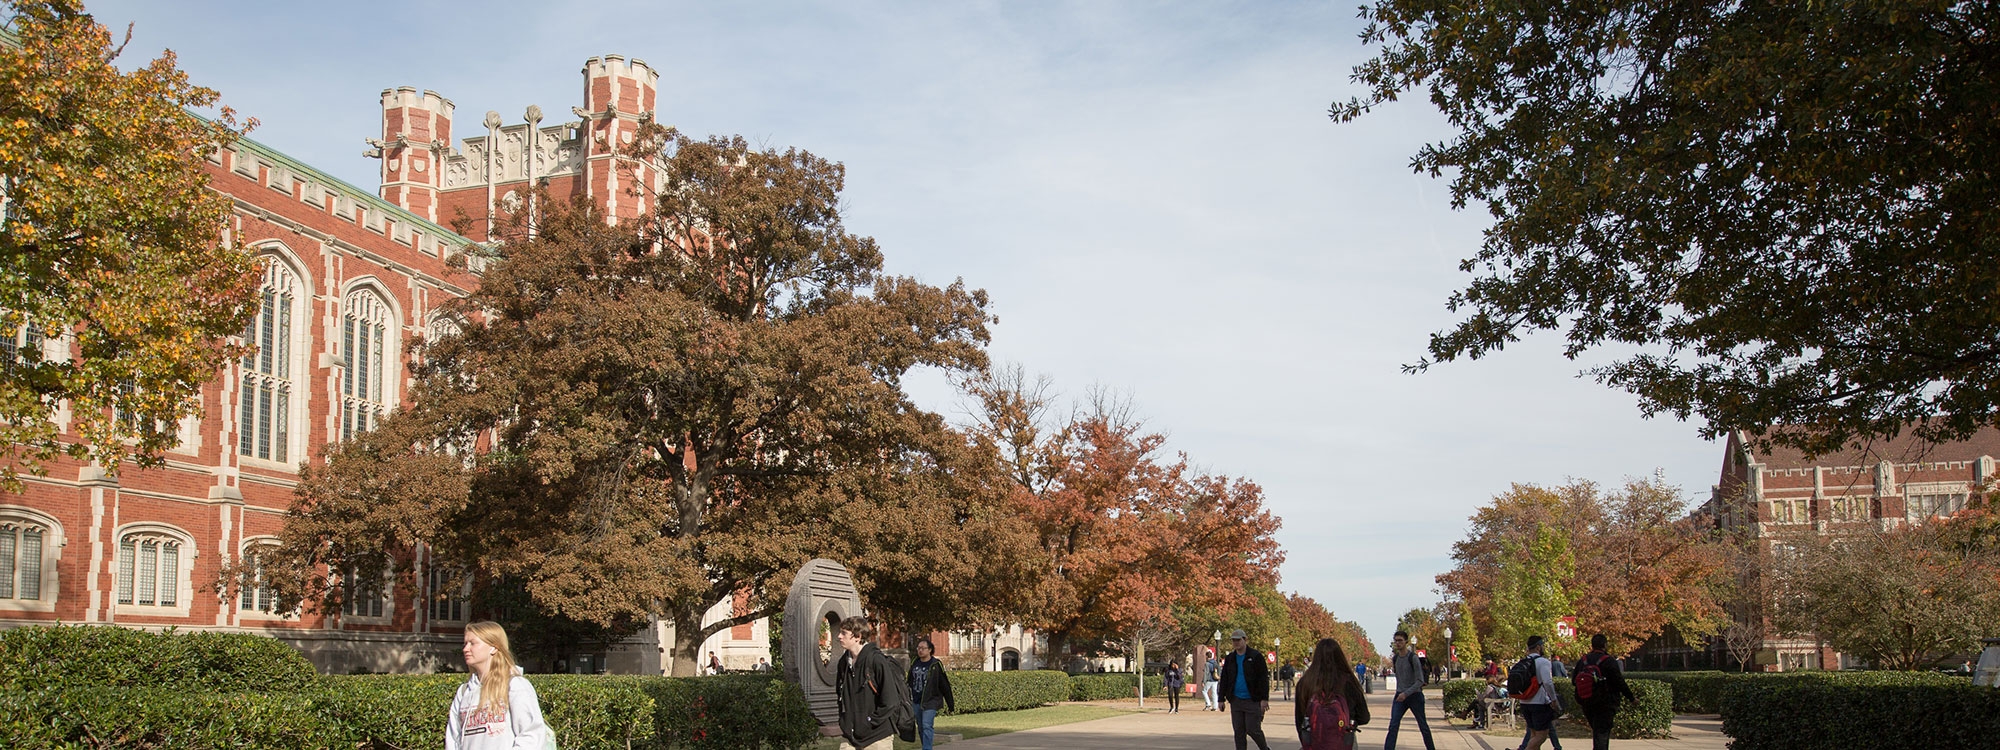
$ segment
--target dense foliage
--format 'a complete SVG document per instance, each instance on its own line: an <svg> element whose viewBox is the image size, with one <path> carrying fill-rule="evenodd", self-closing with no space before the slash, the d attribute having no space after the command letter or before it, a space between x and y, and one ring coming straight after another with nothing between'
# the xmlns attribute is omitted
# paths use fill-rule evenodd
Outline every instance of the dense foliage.
<svg viewBox="0 0 2000 750"><path fill-rule="evenodd" d="M1711 436L1740 427L1821 453L1840 449L1857 436L1892 436L1910 427L1930 438L1960 438L2000 417L2000 241L2000 174L1987 165L2000 149L2000 58L1991 53L2000 5L1989 0L1680 2L1554 0L1532 4L1380 0L1364 8L1364 42L1382 46L1380 55L1354 69L1365 95L1333 108L1336 120L1348 120L1421 87L1457 132L1415 154L1416 171L1450 175L1455 206L1484 205L1497 220L1462 270L1478 275L1449 304L1468 316L1429 342L1435 362L1488 355L1531 331L1566 329L1569 356L1600 349L1623 353L1623 359L1594 371L1600 381L1636 394L1646 412L1702 417Z"/></svg>
<svg viewBox="0 0 2000 750"><path fill-rule="evenodd" d="M1982 508L1951 524L1928 524L1887 530L1871 527L1831 537L1813 533L1786 534L1774 540L1784 551L1766 562L1773 624L1782 632L1812 633L1835 649L1887 669L1922 669L1939 657L1976 651L2000 618L2000 549L1964 542L1958 527L1972 523Z"/></svg>
<svg viewBox="0 0 2000 750"><path fill-rule="evenodd" d="M114 472L123 461L157 466L164 450L177 444L182 419L200 414L198 389L243 348L224 343L248 323L257 279L251 256L231 244L224 232L231 201L209 190L204 161L242 133L225 107L218 120L205 120L189 111L215 104L217 92L191 84L171 53L124 73L114 65L122 46L74 0L6 0L0 6L0 214L0 402L0 489L20 491L19 471L41 474L56 456L88 459Z"/></svg>
<svg viewBox="0 0 2000 750"><path fill-rule="evenodd" d="M273 639L254 635L204 632L151 632L114 626L21 627L0 632L0 691L61 690L78 687L141 687L184 692L295 692L309 689L316 679L310 663L293 648Z"/></svg>
<svg viewBox="0 0 2000 750"><path fill-rule="evenodd" d="M1070 700L1074 692L1070 676L1060 671L1044 670L985 672L960 670L950 673L958 713L963 714L1022 709Z"/></svg>
<svg viewBox="0 0 2000 750"><path fill-rule="evenodd" d="M1678 713L1720 714L1725 694L1746 686L1765 686L1782 683L1813 682L1868 687L1872 686L1941 685L1945 686L1967 684L1967 679L1926 672L1844 671L1809 670L1797 672L1771 673L1733 673L1717 671L1657 672L1635 672L1628 675L1630 680L1663 682L1671 686L1673 693L1673 710Z"/></svg>
<svg viewBox="0 0 2000 750"><path fill-rule="evenodd" d="M1974 686L1961 678L1944 685L1919 673L1879 673L1877 678L1864 682L1822 679L1758 680L1741 683L1723 692L1719 708L1732 750L1811 750L1834 747L1868 750L1916 747L1955 750L1992 747L2000 732L2000 689Z"/></svg>

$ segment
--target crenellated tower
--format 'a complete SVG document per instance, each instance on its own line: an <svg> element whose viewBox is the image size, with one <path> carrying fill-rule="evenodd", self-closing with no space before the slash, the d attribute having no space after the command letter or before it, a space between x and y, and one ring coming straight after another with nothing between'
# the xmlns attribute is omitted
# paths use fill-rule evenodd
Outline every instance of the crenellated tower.
<svg viewBox="0 0 2000 750"><path fill-rule="evenodd" d="M451 149L452 121L455 105L435 92L427 90L420 92L411 86L382 91L382 132L379 140L370 139L370 155L380 159L380 197L433 222L439 221L439 190L442 186L443 164Z"/></svg>
<svg viewBox="0 0 2000 750"><path fill-rule="evenodd" d="M658 73L641 60L615 55L589 58L582 71L585 79L584 105L572 111L582 119L583 140L587 153L584 166L586 190L613 222L642 215L649 202L657 171L652 165L619 159L616 152L632 144L642 121L652 120L657 104Z"/></svg>

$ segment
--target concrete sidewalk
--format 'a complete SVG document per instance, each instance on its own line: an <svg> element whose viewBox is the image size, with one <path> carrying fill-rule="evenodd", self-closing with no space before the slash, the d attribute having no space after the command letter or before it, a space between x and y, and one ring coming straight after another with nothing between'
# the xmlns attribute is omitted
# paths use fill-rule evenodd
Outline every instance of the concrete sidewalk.
<svg viewBox="0 0 2000 750"><path fill-rule="evenodd" d="M1201 711L1198 699L1190 709L1184 700L1181 714L1152 710L1085 722L1040 728L950 743L951 750L1049 750L1079 748L1111 750L1224 750L1233 747L1229 714ZM1613 750L1727 750L1727 737L1721 734L1719 718L1712 716L1676 716L1673 740L1612 740ZM1519 735L1493 735L1450 727L1442 718L1436 694L1432 693L1426 705L1434 742L1438 750L1513 750L1519 745ZM1391 696L1380 689L1368 697L1372 722L1359 728L1356 747L1371 750L1385 745ZM1293 704L1274 700L1263 726L1269 743L1274 750L1289 750L1299 746L1292 726ZM1422 749L1425 743L1407 714L1398 733L1399 748ZM1570 750L1590 750L1589 737L1563 738Z"/></svg>

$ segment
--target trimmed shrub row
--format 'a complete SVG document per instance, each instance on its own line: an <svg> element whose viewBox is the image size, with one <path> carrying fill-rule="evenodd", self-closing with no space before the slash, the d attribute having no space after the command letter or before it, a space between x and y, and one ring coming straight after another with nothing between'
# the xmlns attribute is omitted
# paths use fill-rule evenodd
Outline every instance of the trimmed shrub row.
<svg viewBox="0 0 2000 750"><path fill-rule="evenodd" d="M342 727L326 720L323 704L310 698L310 693L206 693L171 689L66 687L62 689L30 692L0 692L0 745L15 750L43 750L79 748L175 748L179 750L236 750L244 748L296 748L318 750L354 747L357 740ZM442 740L441 723L436 730L426 744L435 745Z"/></svg>
<svg viewBox="0 0 2000 750"><path fill-rule="evenodd" d="M113 626L79 626L23 627L0 632L0 691L18 692L77 687L143 687L192 692L293 692L311 688L317 678L309 662L293 648L274 639L246 634L199 632L149 632Z"/></svg>
<svg viewBox="0 0 2000 750"><path fill-rule="evenodd" d="M1071 688L1070 701L1090 701L1132 698L1136 696L1136 676L1131 673L1074 674L1070 678ZM1148 673L1145 677L1146 695L1150 697L1162 697L1164 692L1163 676Z"/></svg>
<svg viewBox="0 0 2000 750"><path fill-rule="evenodd" d="M964 714L1023 709L1070 700L1074 692L1070 676L1060 671L1047 670L997 672L955 671L950 674L958 714Z"/></svg>
<svg viewBox="0 0 2000 750"><path fill-rule="evenodd" d="M1863 750L1922 747L1949 750L1993 747L2000 734L2000 689L1976 686L1957 678L1955 684L1865 684L1844 680L1765 680L1733 686L1723 692L1719 708L1732 750L1802 750L1835 747Z"/></svg>
<svg viewBox="0 0 2000 750"><path fill-rule="evenodd" d="M1613 737L1618 739L1661 738L1670 736L1673 713L1674 692L1671 686L1658 682L1628 678L1628 682L1638 700L1637 704L1622 704L1613 724ZM1442 682L1442 704L1445 712L1455 714L1469 709L1484 685L1484 680L1461 679ZM1582 714L1572 681L1568 678L1556 678L1555 685L1571 718L1581 720Z"/></svg>
<svg viewBox="0 0 2000 750"><path fill-rule="evenodd" d="M1777 673L1738 673L1715 671L1657 672L1634 672L1628 674L1628 679L1664 682L1672 686L1673 710L1678 713L1718 714L1725 694L1737 686L1802 681L1871 686L1937 685L1944 686L1970 684L1965 678L1924 672L1849 671L1809 671Z"/></svg>

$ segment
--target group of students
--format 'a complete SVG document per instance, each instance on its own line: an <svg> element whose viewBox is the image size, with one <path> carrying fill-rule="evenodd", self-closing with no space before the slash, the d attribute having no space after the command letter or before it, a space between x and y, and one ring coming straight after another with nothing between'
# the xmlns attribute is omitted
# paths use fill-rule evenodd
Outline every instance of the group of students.
<svg viewBox="0 0 2000 750"><path fill-rule="evenodd" d="M1488 681L1482 697L1515 699L1527 727L1520 750L1538 750L1548 741L1558 750L1562 747L1553 730L1555 719L1565 710L1553 680L1558 676L1573 675L1583 713L1592 729L1594 750L1607 750L1620 699L1631 702L1638 700L1626 681L1617 660L1608 654L1606 636L1599 634L1592 637L1592 650L1579 659L1575 667L1565 672L1561 664L1545 656L1546 639L1539 635L1528 638L1526 657L1504 673L1492 662L1479 674ZM1409 646L1409 634L1398 630L1393 639L1394 654L1391 667L1397 681L1385 749L1394 750L1399 726L1404 713L1412 715L1428 750L1436 750L1425 716L1422 689L1428 681L1420 660ZM1483 703L1476 707L1485 719Z"/></svg>

